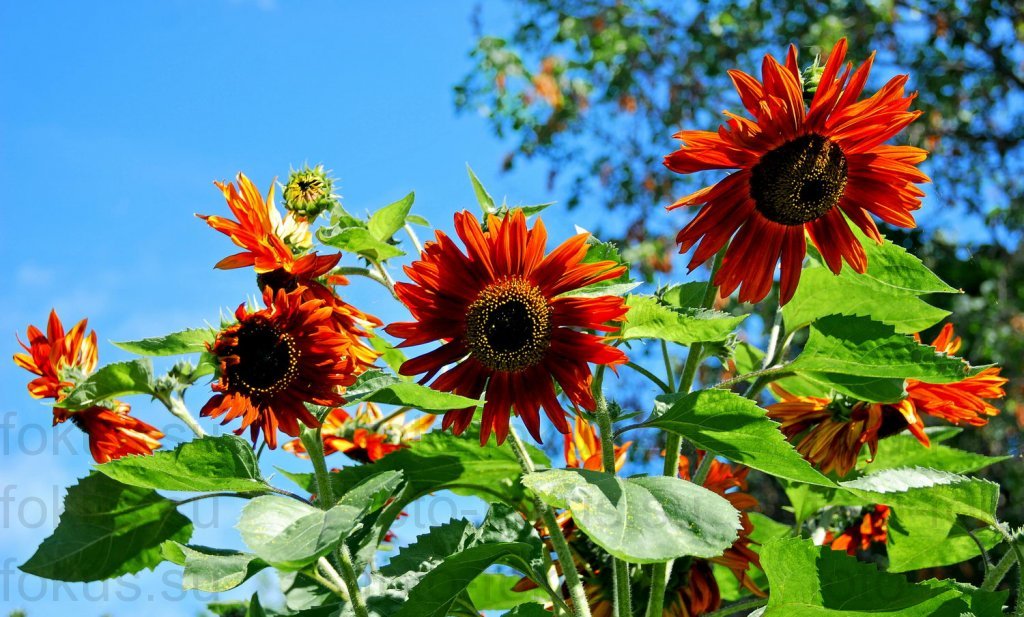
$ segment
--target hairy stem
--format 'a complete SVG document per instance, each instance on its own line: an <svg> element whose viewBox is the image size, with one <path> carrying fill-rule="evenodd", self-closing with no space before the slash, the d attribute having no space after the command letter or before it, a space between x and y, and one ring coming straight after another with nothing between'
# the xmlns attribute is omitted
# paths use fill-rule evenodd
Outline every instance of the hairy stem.
<svg viewBox="0 0 1024 617"><path fill-rule="evenodd" d="M612 421L602 389L603 379L599 377L595 382L596 415L599 427L602 447L602 456L604 473L616 476L614 436ZM617 617L632 617L632 601L631 596L628 565L622 560L615 558L613 562L613 575L615 583L615 604Z"/></svg>
<svg viewBox="0 0 1024 617"><path fill-rule="evenodd" d="M572 606L575 617L592 617L588 601L573 560L571 551L554 514L553 510L537 497L534 502L547 529L562 569L572 602ZM510 427L508 440L525 475L535 471L535 467L524 444L514 428Z"/></svg>
<svg viewBox="0 0 1024 617"><path fill-rule="evenodd" d="M207 435L198 422L190 413L183 400L168 393L156 397L170 412L174 416L182 421L197 437L202 438Z"/></svg>
<svg viewBox="0 0 1024 617"><path fill-rule="evenodd" d="M673 393L675 390L673 385L668 384L655 375L650 371L645 368L630 361L625 365L645 377L654 384L658 386L664 393L669 394Z"/></svg>
<svg viewBox="0 0 1024 617"><path fill-rule="evenodd" d="M668 578L673 562L654 563L651 573L651 589L645 617L662 617L664 606L664 599ZM689 350L678 385L678 392L688 393L692 388L695 375L704 355L704 346L700 343L694 343ZM666 438L666 450L663 472L665 476L678 476L678 460L681 452L682 442L681 436L669 432ZM713 280L721 266L727 247L723 247L715 256L701 305L702 308L711 308L719 291ZM667 367L671 366L666 347L664 352ZM713 453L707 452L704 457L714 457Z"/></svg>
<svg viewBox="0 0 1024 617"><path fill-rule="evenodd" d="M994 591L1002 581L1011 568L1016 564L1017 557L1015 551L1009 549L994 567L991 568L985 578L980 588L985 591Z"/></svg>

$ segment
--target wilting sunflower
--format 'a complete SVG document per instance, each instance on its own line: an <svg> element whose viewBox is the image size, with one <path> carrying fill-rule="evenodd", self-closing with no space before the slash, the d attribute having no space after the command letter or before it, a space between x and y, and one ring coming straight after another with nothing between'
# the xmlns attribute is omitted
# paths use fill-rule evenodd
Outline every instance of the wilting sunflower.
<svg viewBox="0 0 1024 617"><path fill-rule="evenodd" d="M480 443L486 443L493 429L500 445L508 434L510 409L517 413L535 439L541 441L539 413L541 406L560 432L570 432L553 384L557 382L573 405L594 410L589 363L615 366L626 361L625 353L604 343L601 337L580 330L612 331L611 322L623 318L627 309L621 297L565 297L564 293L620 276L626 268L610 261L582 263L587 251L587 233L572 237L545 257L546 232L541 220L528 230L523 212L517 209L503 219L490 215L485 232L469 211L455 214L455 229L468 249L466 254L444 233L437 231L435 241L426 243L420 259L405 269L414 283L398 283L395 290L416 321L390 324L385 331L404 340L403 347L439 340L445 342L441 347L405 362L399 371L404 375L426 374L422 381L429 381L447 365L456 364L434 380L431 387L476 399L486 390ZM470 425L475 407L447 411L442 426L460 434Z"/></svg>
<svg viewBox="0 0 1024 617"><path fill-rule="evenodd" d="M250 313L242 303L235 312L237 323L220 331L208 350L219 358L218 379L211 388L217 393L202 407L201 416L217 417L224 415L223 424L242 417L238 434L248 427L254 444L261 430L268 445L276 449L278 429L293 437L299 436L299 421L311 428L320 425L304 404L335 406L343 402L341 390L355 381L357 364L349 354L350 340L337 330L332 318L332 307L317 299L305 300L302 287L290 293L265 287L263 298L267 308Z"/></svg>
<svg viewBox="0 0 1024 617"><path fill-rule="evenodd" d="M830 531L826 532L822 543L829 546L834 550L841 550L855 556L859 551L865 551L871 548L876 543L885 544L887 540L888 520L891 513L889 506L879 504L869 508L865 508L860 511L855 518L838 533Z"/></svg>
<svg viewBox="0 0 1024 617"><path fill-rule="evenodd" d="M381 321L341 300L325 282L336 284L348 283L343 277L328 274L339 262L341 254L323 256L304 250L310 247L308 223L295 221L290 214L283 220L274 203L274 189L272 185L265 200L255 186L245 175L240 173L236 184L216 182L237 220L209 215L198 215L213 228L229 236L234 243L245 250L222 259L215 267L223 269L253 267L257 274L257 283L260 289L284 290L290 292L302 286L305 300L316 298L330 306L339 331L350 339L347 354L353 357L363 370L374 362L379 354L361 340L368 335L367 329L381 325Z"/></svg>
<svg viewBox="0 0 1024 617"><path fill-rule="evenodd" d="M363 403L358 406L354 417L341 408L332 409L323 422L321 432L325 455L341 452L357 462L372 463L397 450L406 447L410 441L417 439L430 429L435 419L435 415L425 415L406 424L404 413L385 418L376 403ZM285 444L284 449L303 457L306 451L300 439L296 439Z"/></svg>
<svg viewBox="0 0 1024 617"><path fill-rule="evenodd" d="M826 472L835 471L841 476L845 475L855 466L863 446L868 445L872 461L880 439L908 430L926 448L930 443L921 414L933 416L957 425L984 426L988 417L1000 413L988 400L1005 397L1003 386L1008 380L1000 376L1000 367L989 367L956 383L930 384L911 379L906 380L907 398L892 404L874 404L837 397L833 399L793 395L777 387L772 388L781 401L768 407L768 416L780 422L782 431L806 459ZM959 350L962 340L955 336L951 324L946 324L932 344L939 352L952 354Z"/></svg>
<svg viewBox="0 0 1024 617"><path fill-rule="evenodd" d="M737 69L728 71L745 107L754 120L726 112L729 121L716 132L682 131L674 135L685 144L664 159L667 168L682 174L714 169L737 169L723 180L680 199L669 208L702 205L700 212L676 236L682 253L698 246L689 264L691 270L708 260L733 238L714 281L726 296L740 286L739 301L758 302L770 292L775 266L781 259L780 300L785 304L796 290L806 249L805 231L833 273L839 273L844 260L859 273L866 271L867 255L850 228L851 222L877 242L883 241L870 213L895 226L910 228L916 225L911 213L920 207L923 194L916 185L930 180L914 166L924 160L927 152L915 147L883 145L921 114L908 109L915 95L904 93L907 75L895 77L873 96L860 100L875 55L854 71L851 64L843 65L848 44L844 38L833 47L809 105L805 108L805 87L798 67L795 47L791 47L784 66L768 55L762 64L762 81Z"/></svg>
<svg viewBox="0 0 1024 617"><path fill-rule="evenodd" d="M95 370L97 363L97 339L95 331L86 334L87 320L80 321L67 332L54 310L50 312L46 334L31 324L27 330L28 343L19 342L27 353L14 354L14 363L38 376L28 384L29 393L35 398L48 398L60 403L75 386ZM145 455L160 447L160 440L165 434L146 423L129 415L131 407L119 401L111 401L110 407L94 406L74 413L58 406L53 407L53 426L69 420L88 435L90 452L96 462L103 463L130 454Z"/></svg>

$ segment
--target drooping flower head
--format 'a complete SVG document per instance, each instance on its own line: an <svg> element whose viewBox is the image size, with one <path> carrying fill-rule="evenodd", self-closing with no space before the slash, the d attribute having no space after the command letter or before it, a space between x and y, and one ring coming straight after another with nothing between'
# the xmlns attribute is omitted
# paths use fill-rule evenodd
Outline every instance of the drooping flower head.
<svg viewBox="0 0 1024 617"><path fill-rule="evenodd" d="M217 393L202 407L201 416L223 417L222 424L241 417L239 432L248 427L254 444L261 430L268 445L276 449L278 429L291 436L299 436L299 421L311 428L320 425L304 404L335 406L343 403L342 389L355 381L358 364L348 353L351 346L347 337L338 331L332 318L332 308L318 299L304 300L301 287L290 293L281 290L274 292L265 287L263 298L266 308L250 313L243 303L235 312L237 323L220 331L208 350L219 359L218 379L211 388Z"/></svg>
<svg viewBox="0 0 1024 617"><path fill-rule="evenodd" d="M354 417L341 408L332 409L321 426L321 431L325 455L341 452L353 460L363 463L372 463L395 451L408 446L409 442L419 438L431 428L435 419L435 415L426 415L406 423L404 413L385 418L376 403L363 403L358 406ZM306 451L301 441L297 439L285 444L285 449L302 457Z"/></svg>
<svg viewBox="0 0 1024 617"><path fill-rule="evenodd" d="M868 265L865 251L849 227L851 222L877 242L883 241L871 214L894 226L914 228L912 212L920 207L923 194L916 184L930 181L915 166L926 158L926 151L914 147L884 145L922 113L908 110L915 94L905 94L907 75L895 77L876 93L860 101L875 55L855 70L844 62L848 43L843 38L832 49L808 108L795 47L791 47L784 66L768 55L763 60L761 81L739 70L728 71L744 105L754 120L726 112L729 121L716 132L682 131L675 135L685 145L665 158L666 167L680 174L716 169L737 169L723 180L680 199L669 208L702 205L700 212L676 236L682 253L698 246L689 264L691 270L711 258L732 238L722 266L714 280L726 296L739 288L739 301L760 302L770 291L776 265L781 259L780 300L785 304L796 290L806 249L805 231L833 273L839 273L844 260L862 274Z"/></svg>
<svg viewBox="0 0 1024 617"><path fill-rule="evenodd" d="M257 283L261 291L268 287L273 291L283 290L290 292L303 286L303 300L316 298L330 306L339 331L350 339L347 354L360 364L360 371L373 364L379 355L362 340L368 336L367 329L381 325L381 321L345 302L323 281L328 281L332 284L343 284L347 282L343 277L328 274L341 259L341 253L322 257L315 252L306 252L310 247L308 223L295 220L290 214L283 220L274 203L274 190L272 185L265 200L255 186L245 175L240 173L235 184L216 183L223 193L236 220L210 215L198 215L213 228L229 236L234 243L245 250L222 259L215 267L223 269L253 267L257 275Z"/></svg>
<svg viewBox="0 0 1024 617"><path fill-rule="evenodd" d="M490 215L486 232L468 211L455 214L455 230L466 247L466 254L445 233L438 231L434 241L426 243L420 259L405 269L413 283L398 283L395 290L416 321L390 324L385 331L403 340L402 347L443 340L443 346L405 362L399 371L404 375L424 375L424 383L435 377L447 364L456 365L433 380L432 388L476 399L486 391L480 441L485 444L493 430L500 445L507 436L511 409L520 416L534 439L541 440L539 413L541 407L561 433L570 432L553 384L557 383L574 406L594 410L589 363L615 366L627 360L621 351L606 344L601 337L580 330L613 331L609 322L621 319L628 309L619 297L565 297L564 293L620 276L626 269L611 261L582 263L587 251L587 234L576 235L545 256L546 232L541 220L528 230L523 212L517 209L503 219ZM470 424L475 407L447 411L442 425L460 435Z"/></svg>
<svg viewBox="0 0 1024 617"><path fill-rule="evenodd" d="M80 321L67 332L55 311L50 312L46 334L31 324L27 330L27 343L19 341L26 353L14 354L14 363L38 376L27 384L30 395L38 399L48 398L60 403L76 385L95 370L97 363L97 338L95 330L86 335L87 320ZM145 455L160 447L159 439L165 436L162 432L130 415L130 405L117 401L110 401L108 406L96 406L73 412L59 406L53 408L53 425L70 420L88 436L90 452L96 462L103 463L130 454Z"/></svg>

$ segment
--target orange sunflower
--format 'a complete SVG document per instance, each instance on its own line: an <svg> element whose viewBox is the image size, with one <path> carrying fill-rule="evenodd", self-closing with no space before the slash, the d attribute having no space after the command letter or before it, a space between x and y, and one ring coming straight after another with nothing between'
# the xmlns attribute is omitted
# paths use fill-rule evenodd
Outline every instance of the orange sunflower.
<svg viewBox="0 0 1024 617"><path fill-rule="evenodd" d="M86 335L87 320L80 321L67 332L55 311L50 312L46 334L31 324L27 330L28 343L19 342L26 352L14 355L14 363L38 376L27 384L30 395L36 399L49 398L59 403L83 379L95 370L97 363L97 338L95 330ZM53 426L69 420L88 435L90 452L97 463L105 463L129 454L147 455L160 447L159 439L164 437L163 433L139 419L130 416L130 405L112 400L111 407L95 406L75 412L57 406L53 407Z"/></svg>
<svg viewBox="0 0 1024 617"><path fill-rule="evenodd" d="M834 550L842 550L851 555L856 555L858 551L865 551L871 548L873 544L880 543L884 545L887 540L888 520L891 512L888 506L878 504L871 508L865 509L852 524L848 525L841 533L835 534L831 531L826 533L823 544L828 545Z"/></svg>
<svg viewBox="0 0 1024 617"><path fill-rule="evenodd" d="M445 341L441 347L405 362L399 371L404 375L425 374L421 382L428 382L448 364L456 365L433 380L432 387L476 399L486 391L480 442L485 444L493 430L500 445L508 434L510 409L519 415L535 440L541 441L539 411L541 407L561 433L570 432L554 386L556 381L573 406L594 410L589 363L613 366L626 362L625 353L605 343L602 337L580 330L613 331L609 323L621 319L628 310L621 298L612 296L587 297L563 295L568 292L620 276L627 268L610 261L584 263L588 234L575 235L545 257L546 232L541 220L528 230L523 212L515 209L505 220L489 215L485 232L469 211L455 214L455 230L467 248L466 254L445 233L438 231L434 241L427 243L419 259L405 270L414 283L398 283L395 290L416 321L390 324L385 331L405 341L400 346L420 345L432 341ZM447 411L442 425L460 435L470 424L475 407Z"/></svg>
<svg viewBox="0 0 1024 617"><path fill-rule="evenodd" d="M698 246L689 264L690 271L709 259L733 238L714 281L726 296L740 287L739 301L758 302L770 293L775 267L781 259L780 301L785 304L796 290L806 249L805 231L833 273L840 272L843 260L862 274L868 265L865 252L848 225L853 224L878 243L883 239L870 215L905 229L916 226L911 212L920 207L923 193L916 185L930 180L915 166L926 158L926 151L914 147L883 145L922 113L908 110L915 94L905 94L907 75L895 77L874 95L860 101L875 54L856 70L844 62L847 46L845 38L834 45L809 105L805 108L805 87L798 67L796 48L791 46L784 67L771 56L764 57L761 81L739 70L728 71L752 120L726 112L729 121L716 132L682 131L674 135L685 145L665 158L665 166L681 175L710 169L737 169L723 180L680 199L669 208L702 205L698 214L676 236L682 253Z"/></svg>
<svg viewBox="0 0 1024 617"><path fill-rule="evenodd" d="M408 446L408 442L417 439L431 428L435 419L435 415L425 415L406 424L404 413L385 419L378 405L372 403L363 403L358 406L354 417L341 408L332 409L323 422L321 432L325 455L341 452L353 460L363 463L372 463L395 451ZM288 451L303 457L306 451L300 439L296 439L285 444L284 448Z"/></svg>
<svg viewBox="0 0 1024 617"><path fill-rule="evenodd" d="M208 350L219 359L218 381L211 386L216 393L202 408L201 416L217 417L224 415L222 425L241 416L242 422L237 434L249 427L254 444L261 430L268 445L276 449L278 428L290 436L299 436L299 421L312 428L320 425L306 407L306 403L335 407L343 402L341 390L355 381L357 362L349 355L350 341L335 328L331 307L319 299L304 299L304 289L300 287L289 293L282 289L275 292L267 287L262 295L267 308L249 313L242 303L235 312L237 323L220 331Z"/></svg>
<svg viewBox="0 0 1024 617"><path fill-rule="evenodd" d="M599 437L593 426L577 414L571 433L564 435L565 444L564 455L567 467L603 471L603 464L602 445ZM633 442L629 441L619 446L614 446L615 458L615 467L617 472L625 463L628 456L628 451Z"/></svg>
<svg viewBox="0 0 1024 617"><path fill-rule="evenodd" d="M381 321L343 301L322 280L335 284L344 284L348 281L343 277L329 274L341 259L341 253L322 257L315 252L304 252L312 244L307 222L295 220L290 213L283 220L274 203L274 186L270 188L266 200L261 196L257 187L241 172L237 177L237 184L215 182L222 191L236 220L210 215L198 215L213 228L229 236L234 243L245 250L222 259L215 267L223 269L253 267L257 275L257 283L260 289L284 290L290 292L302 286L304 300L319 299L331 308L339 331L349 338L348 354L358 362L361 371L375 362L379 354L360 340L368 335L367 329L381 325Z"/></svg>

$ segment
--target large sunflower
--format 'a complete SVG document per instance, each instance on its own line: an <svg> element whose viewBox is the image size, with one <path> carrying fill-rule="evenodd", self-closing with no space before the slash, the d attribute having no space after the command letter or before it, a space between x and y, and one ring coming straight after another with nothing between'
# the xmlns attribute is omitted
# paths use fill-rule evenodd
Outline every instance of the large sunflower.
<svg viewBox="0 0 1024 617"><path fill-rule="evenodd" d="M240 173L237 177L237 184L216 182L237 220L211 215L198 215L213 228L229 236L234 243L245 250L222 259L215 267L223 269L253 267L257 275L257 283L261 291L266 288L291 292L301 286L304 300L316 298L331 307L338 330L350 340L347 354L358 362L360 371L371 365L380 355L361 340L368 335L367 329L381 325L381 321L343 301L325 282L340 284L348 283L344 277L329 275L341 258L341 254L322 256L308 250L311 245L308 223L295 220L291 213L282 218L274 203L274 189L272 185L265 200L250 179Z"/></svg>
<svg viewBox="0 0 1024 617"><path fill-rule="evenodd" d="M664 159L668 169L684 174L713 169L737 169L730 176L677 201L670 208L700 205L702 210L676 236L682 253L697 246L688 267L692 270L709 259L733 238L714 282L728 295L739 287L739 300L757 303L770 292L776 264L781 260L780 301L785 304L796 290L806 249L805 231L833 273L839 273L844 260L858 272L866 271L867 255L850 228L851 222L877 242L883 241L870 213L893 225L908 228L916 226L911 212L919 208L923 194L915 185L929 180L915 165L925 160L926 152L915 147L883 145L922 113L908 110L915 94L904 94L907 75L895 77L873 96L860 100L875 55L854 71L851 64L843 65L848 44L844 38L832 49L808 108L795 47L791 47L784 66L765 55L761 81L739 70L728 71L752 120L726 112L729 121L716 132L682 131L674 135L685 144Z"/></svg>
<svg viewBox="0 0 1024 617"><path fill-rule="evenodd" d="M86 335L87 320L83 319L67 332L55 311L50 312L46 334L31 324L27 330L27 343L18 341L27 353L14 354L14 363L38 376L27 385L30 395L37 399L48 398L58 403L53 409L53 426L69 420L88 436L90 452L97 463L105 463L129 454L145 455L160 447L160 440L165 434L146 423L130 415L130 406L115 400L107 406L95 406L72 413L58 405L75 386L95 370L97 363L97 338L95 330Z"/></svg>
<svg viewBox="0 0 1024 617"><path fill-rule="evenodd" d="M343 403L342 389L355 381L357 362L348 353L350 346L348 339L337 330L332 319L332 308L318 299L304 300L302 287L290 293L265 287L263 298L267 308L254 312L247 311L243 303L236 311L237 323L221 331L208 350L219 358L218 380L212 387L216 394L202 408L201 415L213 417L224 415L223 424L240 417L243 423L236 433L249 427L254 444L261 429L268 446L276 449L278 429L293 437L299 435L299 421L311 428L320 425L304 404L335 406Z"/></svg>
<svg viewBox="0 0 1024 617"><path fill-rule="evenodd" d="M405 270L414 283L399 283L395 290L416 321L390 324L385 331L404 340L402 347L444 340L443 346L404 363L400 372L405 375L424 374L425 383L451 363L456 365L433 380L432 387L476 399L486 391L480 441L485 444L493 429L500 445L507 436L511 409L518 413L535 439L540 440L539 411L541 407L561 433L570 432L555 390L556 381L573 405L594 410L589 363L615 366L626 361L625 353L604 343L601 337L580 330L612 331L611 322L623 318L627 309L621 297L565 297L564 293L622 275L626 268L610 261L582 263L587 251L587 234L575 235L545 257L546 232L541 220L528 230L523 212L517 209L503 219L490 215L486 232L468 211L455 214L455 230L468 249L466 254L443 232L437 232L435 240L426 244L420 258ZM459 435L470 425L475 407L447 411L442 424Z"/></svg>

